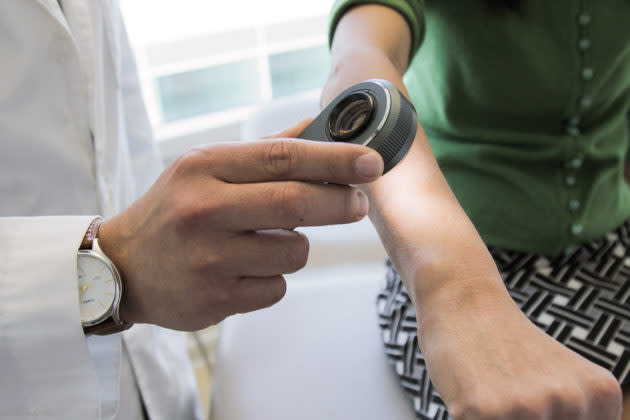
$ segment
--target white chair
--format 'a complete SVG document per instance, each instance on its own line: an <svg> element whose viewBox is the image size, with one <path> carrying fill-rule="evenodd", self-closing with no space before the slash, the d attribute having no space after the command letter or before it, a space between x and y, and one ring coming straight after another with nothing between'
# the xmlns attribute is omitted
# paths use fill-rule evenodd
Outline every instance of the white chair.
<svg viewBox="0 0 630 420"><path fill-rule="evenodd" d="M407 420L415 419L411 404L405 395L385 357L378 327L375 302L376 293L384 280L384 265L376 263L357 266L336 267L311 271L307 278L289 280L287 294L278 305L265 310L229 318L222 324L212 385L211 420L384 420L388 419Z"/></svg>

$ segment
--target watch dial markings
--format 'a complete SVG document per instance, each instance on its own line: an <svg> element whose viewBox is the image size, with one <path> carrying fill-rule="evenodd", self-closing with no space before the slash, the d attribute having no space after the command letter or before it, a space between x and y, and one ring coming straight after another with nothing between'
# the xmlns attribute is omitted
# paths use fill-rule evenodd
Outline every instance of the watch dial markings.
<svg viewBox="0 0 630 420"><path fill-rule="evenodd" d="M85 323L94 321L104 316L112 306L116 295L116 283L113 278L113 274L109 268L104 262L92 255L80 254L77 259L78 277L78 286L81 321Z"/></svg>

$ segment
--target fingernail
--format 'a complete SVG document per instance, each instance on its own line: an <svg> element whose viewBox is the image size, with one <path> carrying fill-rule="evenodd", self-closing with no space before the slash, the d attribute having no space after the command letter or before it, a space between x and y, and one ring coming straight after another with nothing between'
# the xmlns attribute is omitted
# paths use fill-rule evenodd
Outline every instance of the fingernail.
<svg viewBox="0 0 630 420"><path fill-rule="evenodd" d="M378 176L382 174L383 168L383 163L381 158L378 154L374 153L366 153L355 160L355 169L358 174L364 177L369 178L373 178Z"/></svg>
<svg viewBox="0 0 630 420"><path fill-rule="evenodd" d="M358 198L359 218L360 219L364 217L368 212L369 208L369 204L367 196L361 191L357 191Z"/></svg>

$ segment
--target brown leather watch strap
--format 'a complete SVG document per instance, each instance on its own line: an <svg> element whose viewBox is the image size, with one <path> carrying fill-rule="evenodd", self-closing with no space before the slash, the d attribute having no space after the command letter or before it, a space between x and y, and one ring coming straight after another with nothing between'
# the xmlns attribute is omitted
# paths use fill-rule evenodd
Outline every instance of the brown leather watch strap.
<svg viewBox="0 0 630 420"><path fill-rule="evenodd" d="M121 324L116 324L112 317L110 317L101 323L93 326L84 326L83 329L85 334L102 335L108 335L117 333L128 329L134 324L124 322Z"/></svg>
<svg viewBox="0 0 630 420"><path fill-rule="evenodd" d="M103 217L98 217L92 221L87 230L79 249L92 249L92 244L98 233L99 228L103 221Z"/></svg>

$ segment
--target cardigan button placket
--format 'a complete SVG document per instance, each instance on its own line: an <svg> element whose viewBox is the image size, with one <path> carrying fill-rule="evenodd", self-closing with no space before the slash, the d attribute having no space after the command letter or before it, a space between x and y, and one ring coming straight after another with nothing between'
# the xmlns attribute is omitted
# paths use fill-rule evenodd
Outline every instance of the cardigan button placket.
<svg viewBox="0 0 630 420"><path fill-rule="evenodd" d="M577 184L577 170L581 169L584 163L584 156L581 150L582 146L579 142L584 128L582 124L583 118L582 113L592 106L592 98L589 93L588 85L595 75L595 71L589 64L589 54L592 44L588 34L589 26L592 22L592 16L585 8L586 0L581 0L581 12L577 16L577 25L578 35L577 48L580 53L580 59L581 63L579 71L580 95L577 100L577 111L568 119L565 130L570 137L572 151L569 158L565 163L567 173L564 178L565 187L571 188ZM574 196L569 196L567 203L567 210L574 216L569 228L569 233L574 237L580 236L584 230L583 225L576 220L582 207L580 200ZM573 252L574 247L570 246L564 250L566 254Z"/></svg>

